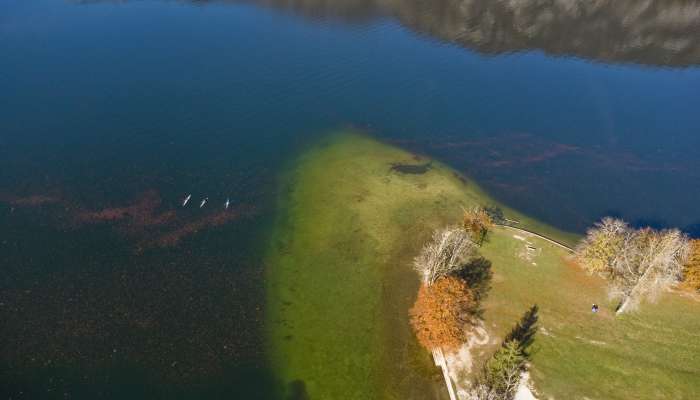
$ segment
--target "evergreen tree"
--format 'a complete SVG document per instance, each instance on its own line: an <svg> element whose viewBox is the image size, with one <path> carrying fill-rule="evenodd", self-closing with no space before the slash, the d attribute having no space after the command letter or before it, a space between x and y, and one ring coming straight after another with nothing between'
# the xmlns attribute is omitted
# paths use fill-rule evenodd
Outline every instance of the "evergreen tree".
<svg viewBox="0 0 700 400"><path fill-rule="evenodd" d="M508 400L513 399L517 390L520 380L520 376L524 368L526 359L517 340L512 340L504 343L502 347L489 359L484 367L482 384L489 388L491 392L495 394L498 399Z"/></svg>

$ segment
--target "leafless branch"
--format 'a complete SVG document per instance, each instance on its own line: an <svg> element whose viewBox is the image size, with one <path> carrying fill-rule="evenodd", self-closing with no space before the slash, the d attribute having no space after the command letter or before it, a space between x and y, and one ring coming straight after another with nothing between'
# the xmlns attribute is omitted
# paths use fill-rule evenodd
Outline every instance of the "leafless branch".
<svg viewBox="0 0 700 400"><path fill-rule="evenodd" d="M418 257L414 259L414 269L420 273L425 284L429 286L439 278L450 274L461 268L469 258L475 255L477 247L466 232L460 228L445 228L434 231L432 241L425 245Z"/></svg>
<svg viewBox="0 0 700 400"><path fill-rule="evenodd" d="M620 314L635 308L642 299L654 300L659 292L678 282L682 278L683 267L690 253L690 243L688 237L677 229L655 230L650 228L634 229L619 219L605 218L588 231L586 237L576 249L576 257L589 271L599 273L607 277L611 282L610 291L612 297L621 297L621 302L616 313Z"/></svg>

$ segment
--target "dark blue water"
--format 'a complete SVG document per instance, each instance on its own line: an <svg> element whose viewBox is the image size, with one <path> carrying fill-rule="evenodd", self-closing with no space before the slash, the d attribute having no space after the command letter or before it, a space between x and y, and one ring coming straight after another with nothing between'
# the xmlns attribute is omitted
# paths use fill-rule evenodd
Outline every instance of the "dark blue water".
<svg viewBox="0 0 700 400"><path fill-rule="evenodd" d="M599 9L570 11L554 5L513 10L498 2L412 1L394 4L334 1L298 4L278 2L96 2L3 0L0 4L0 269L0 380L12 398L121 396L233 397L249 389L247 397L274 397L275 378L267 375L261 341L261 244L274 209L277 173L300 149L331 130L353 125L398 145L439 158L473 178L506 203L563 228L579 232L602 215L615 214L640 224L681 227L695 233L700 225L700 135L700 68L697 1L680 6L657 1L642 12L628 2L599 3ZM211 205L205 214L178 206L186 193L193 193L193 203L208 195ZM227 197L232 201L236 216L219 214Z"/></svg>

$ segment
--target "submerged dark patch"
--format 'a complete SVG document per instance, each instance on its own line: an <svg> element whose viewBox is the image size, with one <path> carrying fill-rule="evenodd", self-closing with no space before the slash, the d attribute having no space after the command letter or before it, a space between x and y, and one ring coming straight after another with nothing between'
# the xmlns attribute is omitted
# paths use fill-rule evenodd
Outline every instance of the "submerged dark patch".
<svg viewBox="0 0 700 400"><path fill-rule="evenodd" d="M307 391L305 382L302 380L294 380L288 384L288 395L286 396L286 400L309 400L309 396Z"/></svg>
<svg viewBox="0 0 700 400"><path fill-rule="evenodd" d="M424 164L412 164L392 163L390 170L396 172L404 174L409 174L420 175L425 173L432 168L432 161Z"/></svg>

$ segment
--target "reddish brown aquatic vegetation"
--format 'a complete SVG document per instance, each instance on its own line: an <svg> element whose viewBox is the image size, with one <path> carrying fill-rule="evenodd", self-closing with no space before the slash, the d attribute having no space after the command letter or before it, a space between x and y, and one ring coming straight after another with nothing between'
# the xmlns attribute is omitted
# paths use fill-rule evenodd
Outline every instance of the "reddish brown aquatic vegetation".
<svg viewBox="0 0 700 400"><path fill-rule="evenodd" d="M22 207L22 206L31 207L35 207L50 204L58 203L61 200L57 197L48 195L37 195L19 196L7 194L0 194L0 202L5 202L10 204L10 205Z"/></svg>
<svg viewBox="0 0 700 400"><path fill-rule="evenodd" d="M0 359L9 368L0 374L0 382L6 377L5 372L19 374L52 368L77 367L87 375L100 376L102 370L131 364L149 371L154 379L177 384L220 378L232 365L262 361L259 327L262 323L262 309L259 305L264 299L260 284L263 268L253 265L227 250L195 251L184 248L155 254L120 252L117 258L103 258L77 253L68 267L46 265L47 272L25 281L19 274L6 275L0 291ZM66 197L42 195L22 196L0 194L0 202L16 207L25 206L27 211L14 215L67 231L79 241L83 230L90 232L95 224L107 231L112 230L126 239L116 246L174 246L186 238L211 228L231 223L255 213L255 207L239 204L223 211L223 206L183 209L177 203L167 205L156 190L148 190L126 204L91 209ZM18 264L32 264L30 257L17 253ZM45 210L31 209L45 204L57 204ZM51 263L49 257L40 264Z"/></svg>
<svg viewBox="0 0 700 400"><path fill-rule="evenodd" d="M138 253L150 247L168 247L175 246L185 238L208 228L223 225L242 217L249 216L255 213L255 208L247 205L233 205L229 209L203 215L195 218L179 215L175 209L163 209L162 200L158 192L154 190L148 190L135 199L132 203L123 206L109 207L97 210L86 210L80 207L66 207L68 219L72 221L72 228L77 229L84 225L107 223L113 224L119 232L137 241L136 249ZM207 212L206 209L200 212Z"/></svg>
<svg viewBox="0 0 700 400"><path fill-rule="evenodd" d="M73 229L78 229L84 225L88 225L106 223L113 224L118 231L137 242L137 253L151 247L171 247L177 245L184 239L208 228L220 226L243 217L250 216L255 213L255 208L248 205L232 205L229 209L203 215L195 218L179 215L175 209L163 209L162 200L158 192L154 190L148 190L140 195L131 203L123 206L109 207L96 210L86 210L79 205L72 204L58 197L41 195L22 196L8 195L0 195L0 200L16 206L38 206L51 203L59 203L65 206L60 219L62 225L68 220L67 226ZM200 212L207 212L206 208Z"/></svg>
<svg viewBox="0 0 700 400"><path fill-rule="evenodd" d="M580 159L590 163L610 168L632 172L678 172L686 169L680 162L672 160L647 160L632 152L592 147L585 147L554 141L534 134L514 132L465 140L464 139L454 140L447 139L437 142L413 141L392 141L405 147L419 149L427 147L438 152L443 159L461 159L472 165L494 169L514 169L526 167L533 167L547 161Z"/></svg>
<svg viewBox="0 0 700 400"><path fill-rule="evenodd" d="M240 205L227 210L221 211L214 214L207 215L193 221L185 223L185 224L152 240L146 241L143 247L148 247L154 245L160 247L169 247L177 245L182 239L195 234L202 230L213 227L221 226L239 218L252 215L255 211L254 207L244 205Z"/></svg>
<svg viewBox="0 0 700 400"><path fill-rule="evenodd" d="M175 217L175 211L157 212L162 202L158 193L153 190L149 190L142 195L133 203L127 206L106 208L98 211L82 211L77 214L76 219L83 223L96 223L110 221L125 221L130 225L136 227L146 227L162 225L172 221Z"/></svg>

